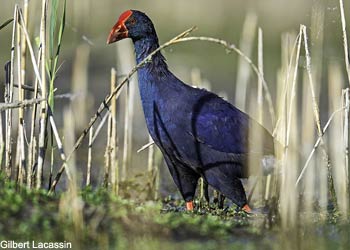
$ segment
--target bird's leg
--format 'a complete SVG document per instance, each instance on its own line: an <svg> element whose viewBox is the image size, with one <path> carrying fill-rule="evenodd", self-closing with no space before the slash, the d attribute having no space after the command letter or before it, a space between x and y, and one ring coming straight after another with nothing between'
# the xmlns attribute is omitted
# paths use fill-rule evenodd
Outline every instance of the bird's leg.
<svg viewBox="0 0 350 250"><path fill-rule="evenodd" d="M252 211L248 204L245 204L242 208L243 211L247 213L251 213Z"/></svg>
<svg viewBox="0 0 350 250"><path fill-rule="evenodd" d="M224 173L218 171L214 169L210 169L205 172L206 178L207 179L209 184L216 189L226 197L233 201L238 207L242 209L244 206L245 208L245 211L252 211L246 207L245 207L247 205L247 200L244 188L240 179L239 178L230 176Z"/></svg>
<svg viewBox="0 0 350 250"><path fill-rule="evenodd" d="M218 208L223 209L224 207L225 196L221 193L219 191L218 198Z"/></svg>
<svg viewBox="0 0 350 250"><path fill-rule="evenodd" d="M186 207L187 211L193 211L194 207L193 201L189 201L187 202L186 203Z"/></svg>
<svg viewBox="0 0 350 250"><path fill-rule="evenodd" d="M195 194L196 187L200 176L193 170L189 167L182 164L180 162L171 160L169 156L164 154L164 158L167 164L174 181L186 203L186 209L190 211L194 210L194 205L193 201ZM176 166L175 164L174 162L176 162Z"/></svg>

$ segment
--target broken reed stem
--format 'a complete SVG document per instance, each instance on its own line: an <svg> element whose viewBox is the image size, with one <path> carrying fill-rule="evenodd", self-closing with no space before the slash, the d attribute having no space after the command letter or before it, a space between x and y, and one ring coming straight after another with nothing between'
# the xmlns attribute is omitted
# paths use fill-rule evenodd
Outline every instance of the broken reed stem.
<svg viewBox="0 0 350 250"><path fill-rule="evenodd" d="M21 86L23 90L34 92L35 91L33 87L23 84L21 85L23 86ZM14 82L14 88L18 88L19 87L17 83L16 85ZM3 84L4 86L6 85L4 84Z"/></svg>
<svg viewBox="0 0 350 250"><path fill-rule="evenodd" d="M209 37L186 37L197 27L193 27L183 32L167 42L163 44L147 56L147 57L134 67L109 95L107 95L100 105L94 116L90 120L89 124L85 128L78 138L71 152L67 156L65 160L60 168L50 189L50 193L54 191L57 184L61 176L65 169L65 163L71 156L81 145L83 140L87 135L91 127L101 115L101 113L107 109L108 105L114 96L118 96L123 87L129 80L134 73L141 67L150 62L153 56L160 51L170 46L181 42L192 41L207 41L222 45L225 48L231 51L234 51L244 58L249 64L257 75L262 80L265 93L265 97L269 106L269 111L274 125L275 118L275 114L270 93L266 82L259 72L258 68L255 65L251 60L251 59L244 55L245 54L234 45L227 42L223 40L218 39Z"/></svg>
<svg viewBox="0 0 350 250"><path fill-rule="evenodd" d="M116 196L119 192L119 177L118 156L118 148L117 141L118 143L117 135L118 137L117 130L117 98L115 95L114 97L111 101L111 111L110 115L111 131L111 139L110 144L111 148L110 152L111 176L111 181L112 191ZM117 83L117 72L115 68L111 68L111 93L112 93Z"/></svg>
<svg viewBox="0 0 350 250"><path fill-rule="evenodd" d="M339 0L340 11L341 17L342 30L343 36L343 43L344 51L345 63L347 74L348 80L349 86L350 84L350 66L349 59L350 61L349 53L347 36L346 27L346 22L345 17L343 0Z"/></svg>
<svg viewBox="0 0 350 250"><path fill-rule="evenodd" d="M8 103L12 103L13 101L13 94L14 74L14 70L15 48L15 38L17 27L17 23L18 15L17 17L18 11L18 5L15 5L14 12L14 18L12 34L11 51L10 72L10 76L9 81L6 87L5 102ZM11 144L12 138L12 110L10 109L6 111L5 119L6 127L6 140L5 167L6 177L9 178L11 177L12 159L12 142Z"/></svg>
<svg viewBox="0 0 350 250"><path fill-rule="evenodd" d="M46 100L47 99L40 98L38 99L26 99L22 101L14 101L11 103L0 103L0 111L4 111L13 109L29 107L42 102Z"/></svg>
<svg viewBox="0 0 350 250"><path fill-rule="evenodd" d="M154 144L154 141L151 139L150 141L139 149L138 148L137 153L139 153L147 149Z"/></svg>
<svg viewBox="0 0 350 250"><path fill-rule="evenodd" d="M109 111L108 110L102 119L95 132L92 138L92 144L93 144L99 134L105 123L108 119L109 115Z"/></svg>
<svg viewBox="0 0 350 250"><path fill-rule="evenodd" d="M38 158L37 169L36 188L39 189L41 188L41 181L43 172L43 168L46 149L45 146L46 127L47 113L47 102L42 102L40 109L40 118L39 141L39 147ZM41 22L40 33L41 49L42 47L41 54L41 96L45 98L47 97L46 74L45 64L46 62L46 22L47 14L46 7L47 9L47 4L46 0L42 0L42 9Z"/></svg>
<svg viewBox="0 0 350 250"><path fill-rule="evenodd" d="M94 126L92 126L89 132L89 139L88 152L87 167L86 182L86 186L90 186L91 184L91 175L92 157L92 141L94 130Z"/></svg>

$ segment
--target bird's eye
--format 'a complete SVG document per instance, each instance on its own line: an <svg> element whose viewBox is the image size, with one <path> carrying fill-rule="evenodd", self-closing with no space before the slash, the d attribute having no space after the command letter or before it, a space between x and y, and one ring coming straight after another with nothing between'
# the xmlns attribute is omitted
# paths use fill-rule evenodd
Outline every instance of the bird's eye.
<svg viewBox="0 0 350 250"><path fill-rule="evenodd" d="M136 23L136 19L132 17L131 16L130 21L129 19L130 24L135 25Z"/></svg>

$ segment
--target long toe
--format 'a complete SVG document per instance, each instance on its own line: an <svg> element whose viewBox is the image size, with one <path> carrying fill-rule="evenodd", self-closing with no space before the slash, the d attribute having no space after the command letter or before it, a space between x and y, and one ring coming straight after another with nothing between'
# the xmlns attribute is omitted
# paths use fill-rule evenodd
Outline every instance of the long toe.
<svg viewBox="0 0 350 250"><path fill-rule="evenodd" d="M193 201L190 201L186 202L186 207L187 211L193 211L194 207L194 205Z"/></svg>
<svg viewBox="0 0 350 250"><path fill-rule="evenodd" d="M249 214L252 213L252 209L250 208L248 204L247 204L243 206L242 209L243 211Z"/></svg>

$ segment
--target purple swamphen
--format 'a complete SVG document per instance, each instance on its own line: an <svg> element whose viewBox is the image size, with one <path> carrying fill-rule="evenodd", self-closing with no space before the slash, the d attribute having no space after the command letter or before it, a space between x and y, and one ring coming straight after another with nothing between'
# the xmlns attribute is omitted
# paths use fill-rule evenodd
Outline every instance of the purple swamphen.
<svg viewBox="0 0 350 250"><path fill-rule="evenodd" d="M272 135L264 128L246 114L215 94L204 89L194 88L184 83L169 71L166 61L161 52L157 52L150 61L138 70L139 86L143 109L148 130L156 145L160 148L175 183L186 202L187 210L193 210L193 201L198 179L203 176L204 181L233 201L237 205L245 211L250 212L245 192L240 178L247 178L248 159L252 156L258 163L264 155L274 155L274 141ZM121 14L118 21L113 27L107 40L108 44L127 38L131 38L134 44L137 63L140 62L159 46L158 38L153 23L147 15L139 11L129 10ZM254 146L261 143L255 143L250 135L252 130L257 131L262 141L261 147ZM260 156L254 158L254 154Z"/></svg>

